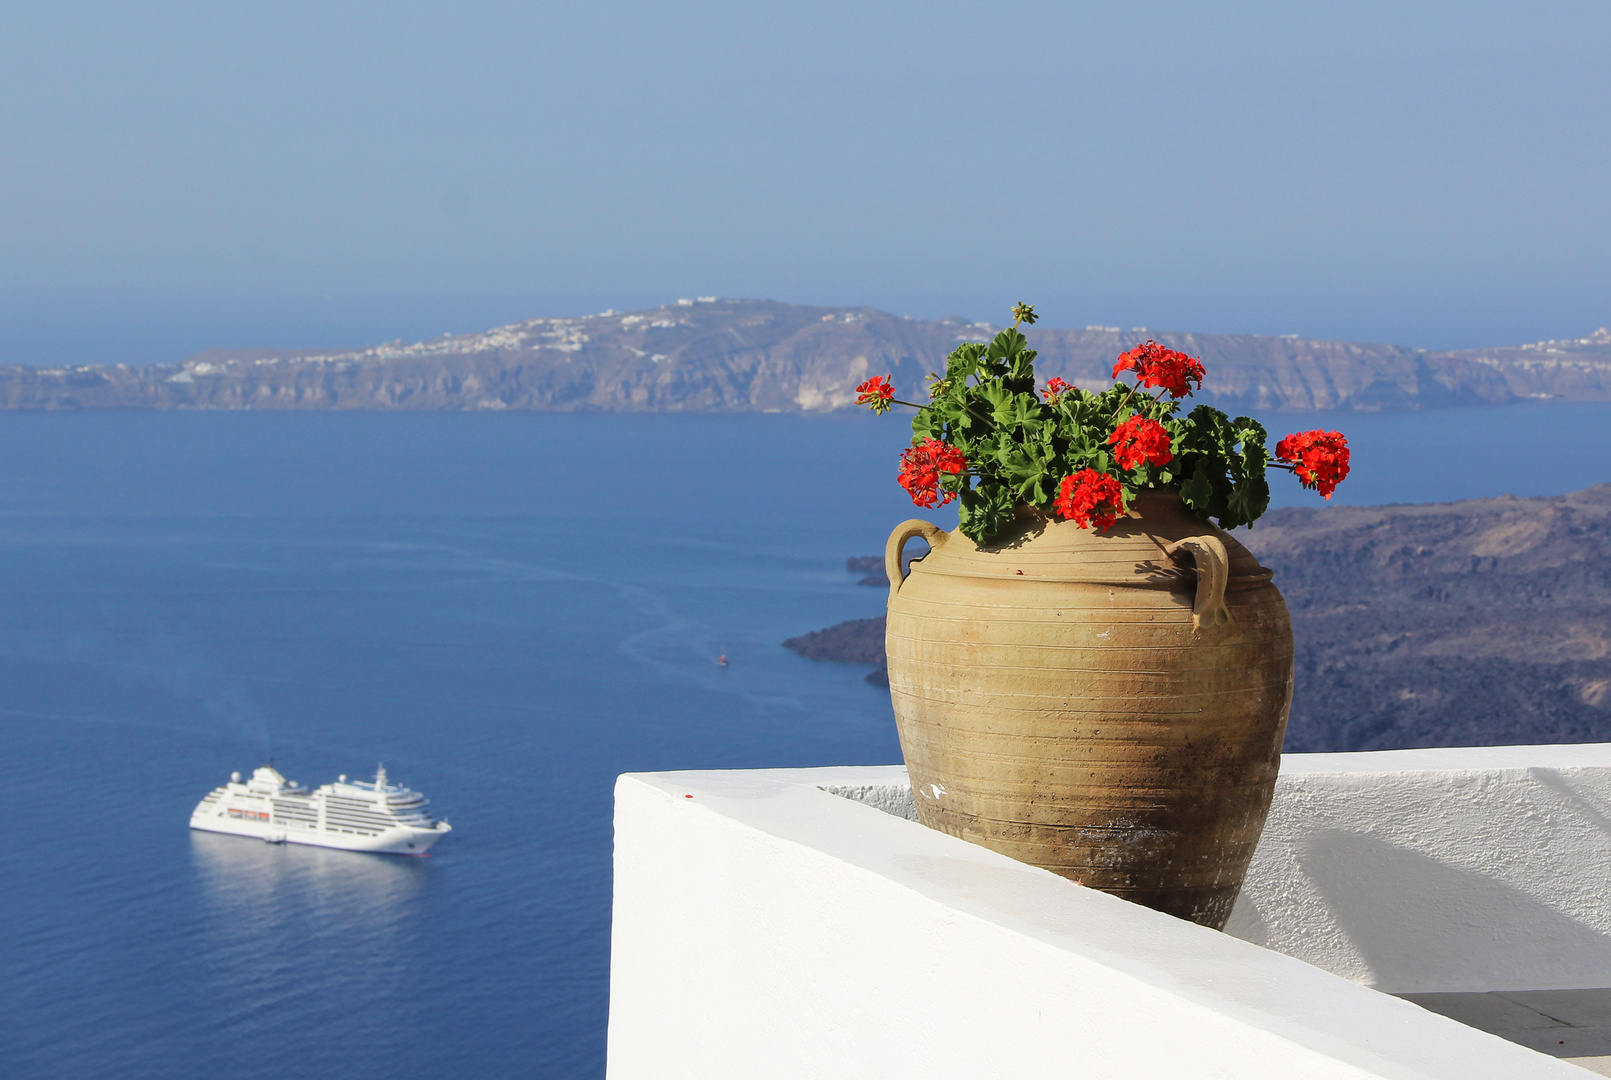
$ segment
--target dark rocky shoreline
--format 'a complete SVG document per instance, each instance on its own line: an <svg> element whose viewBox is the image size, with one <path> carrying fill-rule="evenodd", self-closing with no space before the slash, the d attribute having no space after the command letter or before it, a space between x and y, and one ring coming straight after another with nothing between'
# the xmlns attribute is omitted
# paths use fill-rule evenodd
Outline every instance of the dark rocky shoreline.
<svg viewBox="0 0 1611 1080"><path fill-rule="evenodd" d="M1442 746L1611 741L1611 483L1568 496L1528 499L1510 497L1418 506L1308 508L1275 510L1237 536L1271 568L1291 610L1297 646L1296 684L1286 749L1307 752ZM884 681L882 617L852 621L792 639L785 645L810 658L876 666L868 681Z"/></svg>

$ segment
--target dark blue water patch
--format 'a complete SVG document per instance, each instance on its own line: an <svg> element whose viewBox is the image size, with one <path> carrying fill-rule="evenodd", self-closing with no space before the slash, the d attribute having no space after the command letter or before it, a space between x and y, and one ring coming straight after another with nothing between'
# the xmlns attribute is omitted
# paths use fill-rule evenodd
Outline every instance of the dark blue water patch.
<svg viewBox="0 0 1611 1080"><path fill-rule="evenodd" d="M855 586L843 558L880 551L890 526L917 513L892 482L905 424L852 417L227 414L0 415L0 670L0 807L12 829L1 859L1 1059L6 1077L520 1076L594 1077L602 1074L607 993L612 782L620 771L895 762L899 760L886 691L862 683L863 668L806 662L778 646L785 637L883 610L883 591ZM1608 478L1611 406L1559 406L1321 419L1353 435L1357 475L1337 494L1381 501L1560 492ZM394 777L424 791L456 827L427 860L363 856L188 832L187 815L205 790L269 757L305 784L386 766ZM1273 478L1280 502L1319 504L1285 477Z"/></svg>

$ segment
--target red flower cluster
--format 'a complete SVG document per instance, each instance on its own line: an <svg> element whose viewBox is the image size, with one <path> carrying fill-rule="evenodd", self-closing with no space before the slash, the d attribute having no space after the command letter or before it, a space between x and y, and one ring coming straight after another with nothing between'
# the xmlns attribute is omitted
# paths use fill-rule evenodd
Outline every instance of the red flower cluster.
<svg viewBox="0 0 1611 1080"><path fill-rule="evenodd" d="M1138 386L1165 388L1176 399L1191 394L1193 381L1200 388L1205 372L1201 361L1149 340L1121 354L1113 370L1114 379L1124 370L1136 370Z"/></svg>
<svg viewBox="0 0 1611 1080"><path fill-rule="evenodd" d="M875 413L881 415L889 409L895 392L894 388L886 376L874 376L856 387L857 396L856 404L869 406Z"/></svg>
<svg viewBox="0 0 1611 1080"><path fill-rule="evenodd" d="M966 459L960 450L935 438L925 438L923 442L902 452L898 483L907 490L916 506L934 508L946 505L955 499L955 493L940 489L941 474L961 474L967 467Z"/></svg>
<svg viewBox="0 0 1611 1080"><path fill-rule="evenodd" d="M1043 393L1044 400L1048 404L1054 404L1062 394L1076 388L1059 377L1049 379Z"/></svg>
<svg viewBox="0 0 1611 1080"><path fill-rule="evenodd" d="M1314 431L1286 435L1277 445L1274 456L1279 460L1294 463L1294 472L1304 486L1317 490L1324 498L1329 499L1334 489L1350 473L1349 452L1345 437L1339 432Z"/></svg>
<svg viewBox="0 0 1611 1080"><path fill-rule="evenodd" d="M1062 479L1053 507L1059 515L1083 528L1108 529L1126 512L1121 486L1114 477L1087 468Z"/></svg>
<svg viewBox="0 0 1611 1080"><path fill-rule="evenodd" d="M1122 469L1132 470L1145 461L1157 466L1167 464L1172 458L1171 437L1161 423L1137 415L1119 425L1107 440L1114 448L1114 459Z"/></svg>

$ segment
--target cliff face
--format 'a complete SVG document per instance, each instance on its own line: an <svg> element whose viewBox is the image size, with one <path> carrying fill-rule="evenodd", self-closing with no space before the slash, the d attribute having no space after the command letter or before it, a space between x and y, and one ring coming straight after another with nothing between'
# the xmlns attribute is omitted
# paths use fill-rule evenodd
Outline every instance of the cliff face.
<svg viewBox="0 0 1611 1080"><path fill-rule="evenodd" d="M1298 668L1288 749L1295 751L1604 740L1611 736L1611 485L1556 498L1475 500L1462 503L1372 508L1336 507L1274 510L1239 536L1271 568L1291 610L1298 647Z"/></svg>
<svg viewBox="0 0 1611 1080"><path fill-rule="evenodd" d="M903 397L922 400L924 379L961 340L985 340L1000 328L959 319L912 321L869 308L821 308L762 301L722 300L570 319L537 319L480 333L406 345L396 343L350 351L219 350L177 364L144 367L0 368L0 409L188 408L192 409L732 411L822 411L852 407L855 386L870 375L891 373ZM1611 333L1574 341L1467 353L1431 353L1394 347L1292 338L1031 328L1042 377L1060 376L1078 385L1106 384L1116 354L1148 336L1203 358L1210 376L1198 398L1231 410L1393 409L1511 401L1532 395L1611 400Z"/></svg>

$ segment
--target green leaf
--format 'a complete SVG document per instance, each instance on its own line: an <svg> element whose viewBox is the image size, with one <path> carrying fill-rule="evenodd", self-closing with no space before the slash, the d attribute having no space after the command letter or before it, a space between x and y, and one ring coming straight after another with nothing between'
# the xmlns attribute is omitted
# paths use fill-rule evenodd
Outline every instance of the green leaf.
<svg viewBox="0 0 1611 1080"><path fill-rule="evenodd" d="M989 382L979 385L976 391L977 395L987 406L992 416L1006 409L1013 398L1013 393L999 382Z"/></svg>
<svg viewBox="0 0 1611 1080"><path fill-rule="evenodd" d="M1002 453L999 458L999 467L1004 477L1015 485L1024 486L1042 475L1045 471L1044 464L1029 454L1021 452Z"/></svg>
<svg viewBox="0 0 1611 1080"><path fill-rule="evenodd" d="M1014 393L994 405L992 419L1000 427L1021 432L1027 436L1031 436L1039 430L1040 424L1041 405L1031 395L1023 393Z"/></svg>
<svg viewBox="0 0 1611 1080"><path fill-rule="evenodd" d="M1182 484L1181 495L1186 504L1203 516L1207 516L1213 493L1213 486L1207 475L1207 470L1203 468L1194 469L1189 478Z"/></svg>
<svg viewBox="0 0 1611 1080"><path fill-rule="evenodd" d="M919 410L912 418L912 430L915 444L926 438L945 440L945 418L940 408L933 406Z"/></svg>
<svg viewBox="0 0 1611 1080"><path fill-rule="evenodd" d="M1227 501L1227 512L1221 516L1220 525L1225 528L1232 528L1252 523L1269 507L1269 490L1267 482L1262 476L1250 478L1233 488Z"/></svg>
<svg viewBox="0 0 1611 1080"><path fill-rule="evenodd" d="M964 534L982 545L1011 520L1014 502L1012 491L998 481L982 480L978 488L960 493L959 525Z"/></svg>
<svg viewBox="0 0 1611 1080"><path fill-rule="evenodd" d="M1013 328L1008 328L999 332L989 344L986 356L993 360L1006 361L1027 349L1027 340L1022 333Z"/></svg>

